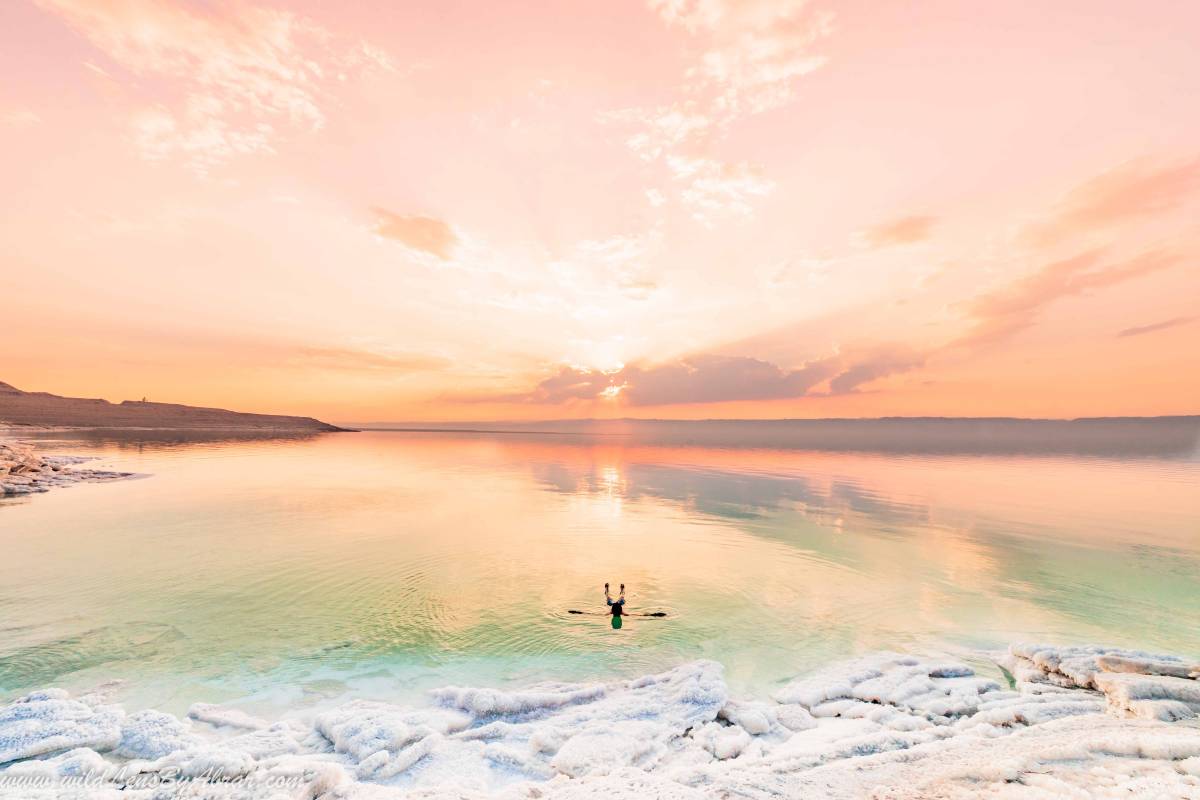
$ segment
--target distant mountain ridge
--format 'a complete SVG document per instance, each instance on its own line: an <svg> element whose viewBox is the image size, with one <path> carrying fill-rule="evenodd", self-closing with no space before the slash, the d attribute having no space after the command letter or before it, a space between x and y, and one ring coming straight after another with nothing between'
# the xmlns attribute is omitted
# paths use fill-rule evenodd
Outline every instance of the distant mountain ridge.
<svg viewBox="0 0 1200 800"><path fill-rule="evenodd" d="M246 413L214 408L195 407L187 405L127 400L117 404L101 399L64 397L44 392L27 392L0 381L0 424L42 426L195 430L242 430L303 432L339 431L348 430L308 417Z"/></svg>

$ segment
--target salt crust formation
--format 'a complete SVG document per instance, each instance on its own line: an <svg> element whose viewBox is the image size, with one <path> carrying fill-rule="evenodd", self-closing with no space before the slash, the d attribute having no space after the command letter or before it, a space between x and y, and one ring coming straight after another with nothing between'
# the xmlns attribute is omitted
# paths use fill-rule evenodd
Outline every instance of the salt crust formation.
<svg viewBox="0 0 1200 800"><path fill-rule="evenodd" d="M132 473L88 469L77 467L90 459L81 457L40 455L31 447L22 443L0 441L0 497L46 492L53 488L81 482L108 481L134 477Z"/></svg>
<svg viewBox="0 0 1200 800"><path fill-rule="evenodd" d="M1013 684L980 677L967 664L881 652L792 681L766 700L731 697L719 664L703 660L631 681L587 685L547 683L515 691L452 687L433 691L427 707L411 708L359 700L313 714L272 723L235 709L196 703L184 719L149 709L129 713L97 696L73 697L59 688L34 692L0 708L0 796L25 798L76 797L149 800L178 797L360 799L427 798L572 800L576 798L695 800L702 798L1049 798L1072 797L1200 798L1200 667L1177 657L1108 648L1017 644L1000 660Z"/></svg>

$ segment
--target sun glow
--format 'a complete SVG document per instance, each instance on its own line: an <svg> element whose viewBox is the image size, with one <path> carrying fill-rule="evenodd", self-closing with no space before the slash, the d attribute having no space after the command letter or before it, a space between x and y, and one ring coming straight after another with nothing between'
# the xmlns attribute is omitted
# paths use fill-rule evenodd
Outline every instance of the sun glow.
<svg viewBox="0 0 1200 800"><path fill-rule="evenodd" d="M602 398L609 400L616 399L625 387L625 383L620 385L610 385L600 392Z"/></svg>

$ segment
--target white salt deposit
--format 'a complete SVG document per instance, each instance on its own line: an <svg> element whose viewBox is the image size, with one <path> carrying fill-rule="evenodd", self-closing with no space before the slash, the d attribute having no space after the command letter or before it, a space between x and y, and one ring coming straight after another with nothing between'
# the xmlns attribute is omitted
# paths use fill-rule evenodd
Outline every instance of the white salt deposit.
<svg viewBox="0 0 1200 800"><path fill-rule="evenodd" d="M48 492L50 489L82 482L102 482L137 477L132 473L80 468L77 466L93 459L89 458L63 455L49 456L39 454L29 445L17 442L0 440L0 497Z"/></svg>
<svg viewBox="0 0 1200 800"><path fill-rule="evenodd" d="M269 727L269 723L265 721L254 717L236 708L224 708L212 704L202 703L193 703L186 715L191 719L220 727L251 730L263 729Z"/></svg>
<svg viewBox="0 0 1200 800"><path fill-rule="evenodd" d="M37 692L0 708L0 796L37 799L64 796L158 800L172 797L373 799L394 798L487 798L566 800L595 797L695 800L708 797L951 798L1163 797L1200 799L1200 685L1183 659L1107 648L1013 645L1004 663L1018 681L1015 690L977 674L965 664L883 653L829 668L781 687L771 700L730 697L718 663L699 661L632 681L587 685L547 684L516 691L454 687L433 691L428 706L412 708L358 700L315 715L269 723L232 709L195 703L184 721L151 709L128 714L98 699L72 698L60 690Z"/></svg>
<svg viewBox="0 0 1200 800"><path fill-rule="evenodd" d="M112 750L121 742L121 724L124 714L120 707L104 705L94 706L80 700L71 699L62 689L48 689L32 693L0 709L0 764L80 747L87 747L99 750Z"/></svg>

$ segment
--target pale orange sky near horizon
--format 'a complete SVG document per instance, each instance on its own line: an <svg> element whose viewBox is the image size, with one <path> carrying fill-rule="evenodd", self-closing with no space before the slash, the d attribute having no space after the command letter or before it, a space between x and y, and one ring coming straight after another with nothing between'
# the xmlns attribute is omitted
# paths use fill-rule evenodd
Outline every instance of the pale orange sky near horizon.
<svg viewBox="0 0 1200 800"><path fill-rule="evenodd" d="M892 3L772 0L355 4L139 0L14 0L0 5L0 302L6 329L0 379L26 390L312 415L339 422L600 417L1073 416L1200 413L1200 23L1200 5L1188 2Z"/></svg>

